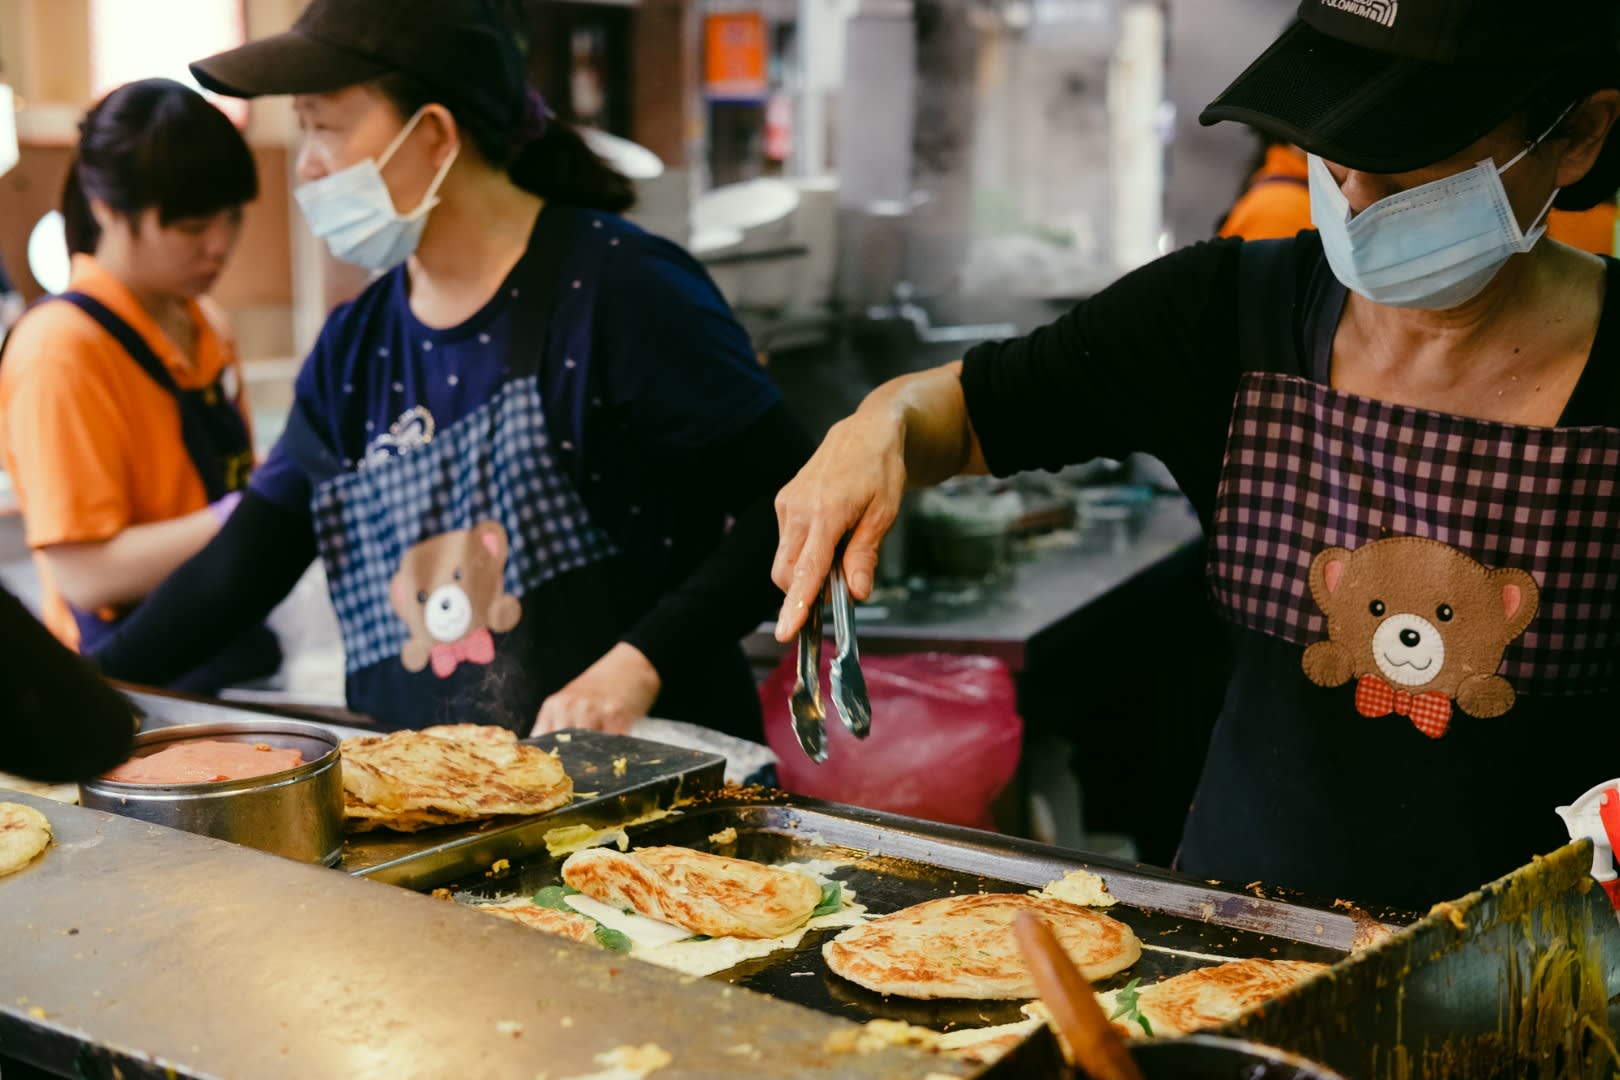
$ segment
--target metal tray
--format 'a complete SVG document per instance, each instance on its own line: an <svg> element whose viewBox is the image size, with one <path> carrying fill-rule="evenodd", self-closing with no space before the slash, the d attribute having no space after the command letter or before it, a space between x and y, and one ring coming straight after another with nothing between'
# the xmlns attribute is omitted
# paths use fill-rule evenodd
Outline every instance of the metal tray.
<svg viewBox="0 0 1620 1080"><path fill-rule="evenodd" d="M1108 990L1139 977L1145 984L1214 962L1249 957L1338 962L1372 919L1310 902L1291 902L1221 887L1154 868L1100 858L1010 838L808 800L763 794L714 798L675 817L627 830L634 845L672 844L768 863L810 858L847 861L830 875L846 883L872 914L882 914L940 896L980 891L1018 892L1041 887L1075 868L1101 874L1119 903L1107 912L1131 926L1143 943L1143 957L1130 970L1097 985ZM941 1030L1009 1023L1024 1019L1017 1002L919 1001L876 995L830 973L819 947L839 931L825 930L808 934L800 948L741 963L714 978L851 1020L896 1019ZM459 899L484 899L529 894L560 882L560 859L540 857L517 862L505 874L463 880L451 888ZM718 847L709 838L728 828L736 829L737 841Z"/></svg>
<svg viewBox="0 0 1620 1080"><path fill-rule="evenodd" d="M571 804L540 816L506 816L466 825L439 827L412 834L379 831L348 836L337 867L347 873L424 891L452 879L485 872L501 858L512 862L546 856L545 834L570 824L609 828L721 788L725 762L723 757L634 738L593 732L575 731L522 740L547 750L556 750L575 786L576 798ZM614 767L622 759L622 772Z"/></svg>

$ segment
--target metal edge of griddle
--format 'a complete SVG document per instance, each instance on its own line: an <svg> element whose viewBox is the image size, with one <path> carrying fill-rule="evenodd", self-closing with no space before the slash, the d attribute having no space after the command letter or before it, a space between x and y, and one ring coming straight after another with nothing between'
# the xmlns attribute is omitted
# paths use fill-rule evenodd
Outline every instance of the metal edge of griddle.
<svg viewBox="0 0 1620 1080"><path fill-rule="evenodd" d="M1000 1075L899 1047L858 1053L834 1048L860 1032L855 1025L734 988L692 984L664 971L408 894L216 840L18 793L15 800L48 814L56 840L37 862L0 881L6 900L0 938L0 1053L60 1075L152 1077L360 1077L569 1075L590 1072L605 1048L656 1042L674 1057L657 1075L695 1080L743 1073L756 1061L771 1075L836 1080L917 1080L929 1076ZM117 903L108 903L108 883L116 882Z"/></svg>
<svg viewBox="0 0 1620 1080"><path fill-rule="evenodd" d="M548 813L484 826L450 827L448 836L415 835L427 837L420 847L401 841L392 845L403 851L366 864L349 859L361 847L345 844L345 859L338 867L348 874L420 891L475 873L483 873L500 860L516 861L547 852L546 835L559 828L582 825L594 828L611 828L721 788L726 760L720 756L630 737L577 731L559 745L556 734L525 741L546 749L557 748L575 781L603 785L599 793ZM581 755L588 750L607 760L616 755L627 757L631 774L647 763L664 765L660 771L640 781L627 774L628 785L614 788L614 776L597 774L587 778L579 768Z"/></svg>
<svg viewBox="0 0 1620 1080"><path fill-rule="evenodd" d="M712 799L690 812L711 807L731 807L775 817L766 827L817 834L830 843L1039 888L1079 868L1103 877L1113 898L1130 907L1347 952L1366 936L1369 923L1395 933L1417 916L1383 909L1364 910L1344 901L1330 901L1281 890L1242 886L1195 878L1165 869L959 826L931 822L797 796L766 799L745 797Z"/></svg>
<svg viewBox="0 0 1620 1080"><path fill-rule="evenodd" d="M1307 983L1225 1027L1221 1032L1294 1050L1362 1080L1509 1076L1612 1077L1620 1064L1615 1048L1616 995L1620 993L1620 924L1603 890L1593 887L1591 842L1583 839L1545 855L1459 900L1436 905L1431 913L1400 932L1349 957L1326 976Z"/></svg>

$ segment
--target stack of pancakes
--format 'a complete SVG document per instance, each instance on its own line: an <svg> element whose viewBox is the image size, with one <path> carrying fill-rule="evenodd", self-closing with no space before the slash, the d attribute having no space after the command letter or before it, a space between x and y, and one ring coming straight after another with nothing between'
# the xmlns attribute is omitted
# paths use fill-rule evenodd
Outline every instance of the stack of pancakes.
<svg viewBox="0 0 1620 1080"><path fill-rule="evenodd" d="M554 809L571 801L574 788L560 761L544 750L518 742L513 732L499 727L461 724L345 740L341 743L346 829L359 832L382 828L405 832L504 815L534 815Z"/></svg>

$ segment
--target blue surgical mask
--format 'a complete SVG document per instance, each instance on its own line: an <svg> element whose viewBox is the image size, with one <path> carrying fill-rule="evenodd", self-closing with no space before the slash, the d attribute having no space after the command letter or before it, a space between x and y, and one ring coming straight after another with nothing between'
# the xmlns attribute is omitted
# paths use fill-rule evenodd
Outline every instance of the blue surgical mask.
<svg viewBox="0 0 1620 1080"><path fill-rule="evenodd" d="M419 110L377 159L369 159L297 188L295 194L310 229L325 242L335 258L374 271L386 271L404 262L417 249L430 211L438 204L437 194L459 152L454 150L441 167L418 207L404 215L396 210L381 171L424 114Z"/></svg>
<svg viewBox="0 0 1620 1080"><path fill-rule="evenodd" d="M1546 231L1544 219L1558 193L1556 187L1527 233L1521 228L1500 177L1529 153L1564 119L1561 115L1551 128L1499 169L1489 158L1463 172L1390 195L1353 216L1348 201L1322 159L1309 154L1308 170L1312 217L1334 276L1347 288L1375 303L1392 307L1443 310L1463 304L1481 293L1511 256L1530 251Z"/></svg>

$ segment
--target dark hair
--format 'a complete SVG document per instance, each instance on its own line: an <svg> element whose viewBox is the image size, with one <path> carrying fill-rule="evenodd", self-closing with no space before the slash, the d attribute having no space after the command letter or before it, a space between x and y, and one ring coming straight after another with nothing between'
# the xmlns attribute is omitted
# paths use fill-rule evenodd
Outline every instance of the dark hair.
<svg viewBox="0 0 1620 1080"><path fill-rule="evenodd" d="M94 197L128 218L154 206L164 226L184 218L204 217L254 200L259 190L256 166L245 140L228 117L194 90L167 79L148 79L127 84L110 92L87 112L80 124L78 149L67 174L61 205L70 253L93 254L102 234L88 203Z"/></svg>
<svg viewBox="0 0 1620 1080"><path fill-rule="evenodd" d="M635 184L594 154L578 131L546 115L538 94L532 91L524 108L513 107L518 119L503 131L436 96L432 90L402 74L388 74L369 84L396 108L402 118L411 117L427 103L444 103L455 119L466 142L470 142L483 159L498 168L504 167L515 185L546 200L609 213L622 213L636 205Z"/></svg>
<svg viewBox="0 0 1620 1080"><path fill-rule="evenodd" d="M1589 95L1603 88L1620 88L1620 66L1612 61L1573 66L1523 109L1525 138L1533 140L1557 123L1552 136L1567 135L1572 116ZM1553 205L1560 210L1582 211L1614 199L1620 188L1620 136L1612 128L1597 158L1585 176L1558 193Z"/></svg>

